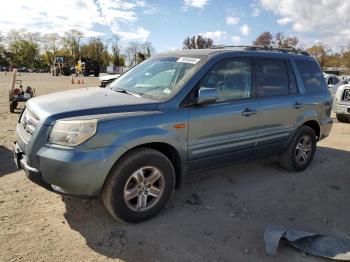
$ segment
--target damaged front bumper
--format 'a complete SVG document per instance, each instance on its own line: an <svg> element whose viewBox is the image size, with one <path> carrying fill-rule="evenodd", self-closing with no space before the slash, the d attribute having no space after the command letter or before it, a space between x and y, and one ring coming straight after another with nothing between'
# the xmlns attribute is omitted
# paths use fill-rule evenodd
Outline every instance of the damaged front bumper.
<svg viewBox="0 0 350 262"><path fill-rule="evenodd" d="M54 191L50 184L47 183L42 179L40 171L33 167L30 167L27 163L27 159L26 155L22 152L17 143L18 142L14 142L13 147L14 160L18 170L23 169L25 173L29 180L30 180L36 184L50 191ZM56 192L59 193L61 192Z"/></svg>

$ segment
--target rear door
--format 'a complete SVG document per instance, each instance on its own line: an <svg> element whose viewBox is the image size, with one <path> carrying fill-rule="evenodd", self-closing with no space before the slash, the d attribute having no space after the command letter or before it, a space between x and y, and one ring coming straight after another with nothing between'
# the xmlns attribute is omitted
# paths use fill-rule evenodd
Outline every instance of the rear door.
<svg viewBox="0 0 350 262"><path fill-rule="evenodd" d="M197 90L202 87L216 88L218 93L218 102L208 105L195 105L188 108L189 118L188 141L188 156L191 171L220 165L230 162L243 160L248 158L248 154L255 144L257 119L257 102L251 98L252 90L252 67L250 58L230 58L218 62L202 79L196 86Z"/></svg>
<svg viewBox="0 0 350 262"><path fill-rule="evenodd" d="M303 106L296 82L296 78L289 61L284 59L266 58L255 58L254 65L256 80L256 85L257 95L259 103L258 107L259 113L259 122L257 132L257 148L263 154L269 154L273 151L278 150L284 146L294 129L301 111L303 110Z"/></svg>

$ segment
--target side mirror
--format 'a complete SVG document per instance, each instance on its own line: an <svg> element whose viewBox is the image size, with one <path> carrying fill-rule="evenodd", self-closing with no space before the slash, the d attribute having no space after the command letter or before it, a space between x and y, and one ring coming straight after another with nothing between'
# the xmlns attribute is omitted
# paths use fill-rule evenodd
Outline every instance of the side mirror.
<svg viewBox="0 0 350 262"><path fill-rule="evenodd" d="M198 92L198 96L197 101L198 104L208 104L216 102L218 97L217 90L216 88L211 88L201 87Z"/></svg>

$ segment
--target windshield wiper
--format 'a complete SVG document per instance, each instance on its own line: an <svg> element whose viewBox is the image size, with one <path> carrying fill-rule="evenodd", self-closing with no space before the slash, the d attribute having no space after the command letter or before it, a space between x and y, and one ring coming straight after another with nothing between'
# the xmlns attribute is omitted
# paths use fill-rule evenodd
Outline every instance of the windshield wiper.
<svg viewBox="0 0 350 262"><path fill-rule="evenodd" d="M137 93L139 92L132 91L125 89L117 89L114 91L127 94L132 95L137 97L141 97L142 95L142 93Z"/></svg>

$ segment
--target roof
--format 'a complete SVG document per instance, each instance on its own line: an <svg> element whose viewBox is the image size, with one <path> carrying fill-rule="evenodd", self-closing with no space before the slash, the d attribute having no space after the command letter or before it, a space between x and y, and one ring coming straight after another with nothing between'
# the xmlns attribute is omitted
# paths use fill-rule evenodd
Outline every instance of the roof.
<svg viewBox="0 0 350 262"><path fill-rule="evenodd" d="M214 47L207 49L185 49L168 52L164 54L179 55L208 56L216 53L231 52L255 52L262 53L279 54L277 53L284 54L310 56L308 53L302 50L293 48L268 48L260 46L214 46Z"/></svg>

